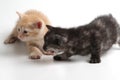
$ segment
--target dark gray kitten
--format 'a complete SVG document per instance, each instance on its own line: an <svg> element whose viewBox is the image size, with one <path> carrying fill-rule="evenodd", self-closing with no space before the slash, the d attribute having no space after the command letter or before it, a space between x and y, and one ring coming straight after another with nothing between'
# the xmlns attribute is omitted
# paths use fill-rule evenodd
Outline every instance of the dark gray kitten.
<svg viewBox="0 0 120 80"><path fill-rule="evenodd" d="M111 16L113 15L106 15L98 17L97 18L92 21L92 22L88 24L83 26L79 26L76 28L64 29L66 28L53 27L49 25L47 25L47 26L49 30L45 36L44 38L45 42L44 46L44 50L52 53L56 51L63 51L63 53L55 56L54 57L55 60L66 60L73 55L77 55L78 54L83 55L90 54L91 56L90 61L88 62L93 63L100 63L101 59L100 58L100 54L104 53L106 51L111 48L113 44L117 41L117 30L119 26L115 19Z"/></svg>

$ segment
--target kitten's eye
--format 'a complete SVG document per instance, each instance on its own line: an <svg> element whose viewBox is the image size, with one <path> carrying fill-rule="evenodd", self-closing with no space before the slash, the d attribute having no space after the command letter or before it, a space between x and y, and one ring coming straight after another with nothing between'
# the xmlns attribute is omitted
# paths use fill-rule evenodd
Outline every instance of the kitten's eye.
<svg viewBox="0 0 120 80"><path fill-rule="evenodd" d="M28 33L25 29L23 33L26 33L24 34Z"/></svg>
<svg viewBox="0 0 120 80"><path fill-rule="evenodd" d="M55 39L54 43L58 45L59 45L59 39Z"/></svg>
<svg viewBox="0 0 120 80"><path fill-rule="evenodd" d="M18 28L19 33L20 32L20 28Z"/></svg>

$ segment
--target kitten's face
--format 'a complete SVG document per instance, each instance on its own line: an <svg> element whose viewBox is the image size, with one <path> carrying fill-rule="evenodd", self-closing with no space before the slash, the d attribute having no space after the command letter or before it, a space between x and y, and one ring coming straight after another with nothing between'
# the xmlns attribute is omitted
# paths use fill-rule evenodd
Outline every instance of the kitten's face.
<svg viewBox="0 0 120 80"><path fill-rule="evenodd" d="M39 35L39 31L32 29L29 27L25 27L19 26L17 29L18 34L18 38L22 41L27 41L32 40Z"/></svg>
<svg viewBox="0 0 120 80"><path fill-rule="evenodd" d="M17 24L17 30L18 36L17 37L22 41L29 41L37 39L39 36L40 38L39 32L40 34L40 30L42 27L42 22L38 21L34 21L31 19L27 17L24 17L20 19Z"/></svg>
<svg viewBox="0 0 120 80"><path fill-rule="evenodd" d="M59 34L55 32L55 29L50 29L50 26L48 26L49 31L47 33L44 38L44 43L45 41L43 48L45 51L52 53L57 53L65 50L65 45L67 41L67 38L66 37Z"/></svg>

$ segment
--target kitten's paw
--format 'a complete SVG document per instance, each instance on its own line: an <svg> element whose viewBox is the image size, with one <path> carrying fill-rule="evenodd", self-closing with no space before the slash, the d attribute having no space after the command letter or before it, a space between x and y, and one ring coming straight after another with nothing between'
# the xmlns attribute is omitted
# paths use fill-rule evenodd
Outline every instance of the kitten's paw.
<svg viewBox="0 0 120 80"><path fill-rule="evenodd" d="M28 58L33 59L40 59L41 56L39 55L32 55Z"/></svg>
<svg viewBox="0 0 120 80"><path fill-rule="evenodd" d="M29 58L32 59L40 59L41 57L42 56L38 53L33 52L31 53Z"/></svg>
<svg viewBox="0 0 120 80"><path fill-rule="evenodd" d="M100 63L102 61L98 58L91 58L89 62L90 63Z"/></svg>
<svg viewBox="0 0 120 80"><path fill-rule="evenodd" d="M59 61L64 61L69 59L66 57L61 56L63 55L57 55L53 57L54 60Z"/></svg>
<svg viewBox="0 0 120 80"><path fill-rule="evenodd" d="M6 39L4 42L4 44L10 44L15 43L15 42L17 39L18 38L13 37Z"/></svg>

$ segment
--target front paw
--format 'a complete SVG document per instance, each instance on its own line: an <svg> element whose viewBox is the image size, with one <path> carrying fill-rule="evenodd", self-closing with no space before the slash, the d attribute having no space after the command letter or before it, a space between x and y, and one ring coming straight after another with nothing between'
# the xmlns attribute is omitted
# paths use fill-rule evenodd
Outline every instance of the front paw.
<svg viewBox="0 0 120 80"><path fill-rule="evenodd" d="M15 41L18 39L16 37L12 37L7 39L4 41L4 44L8 44L15 43Z"/></svg>
<svg viewBox="0 0 120 80"><path fill-rule="evenodd" d="M64 56L60 55L57 55L53 57L54 60L59 61L63 61L68 60L68 58Z"/></svg>
<svg viewBox="0 0 120 80"><path fill-rule="evenodd" d="M100 63L102 61L98 58L91 58L89 62L90 63Z"/></svg>
<svg viewBox="0 0 120 80"><path fill-rule="evenodd" d="M35 59L33 60L37 59L40 59L42 57L38 54L30 53L32 54L28 57L31 59Z"/></svg>

